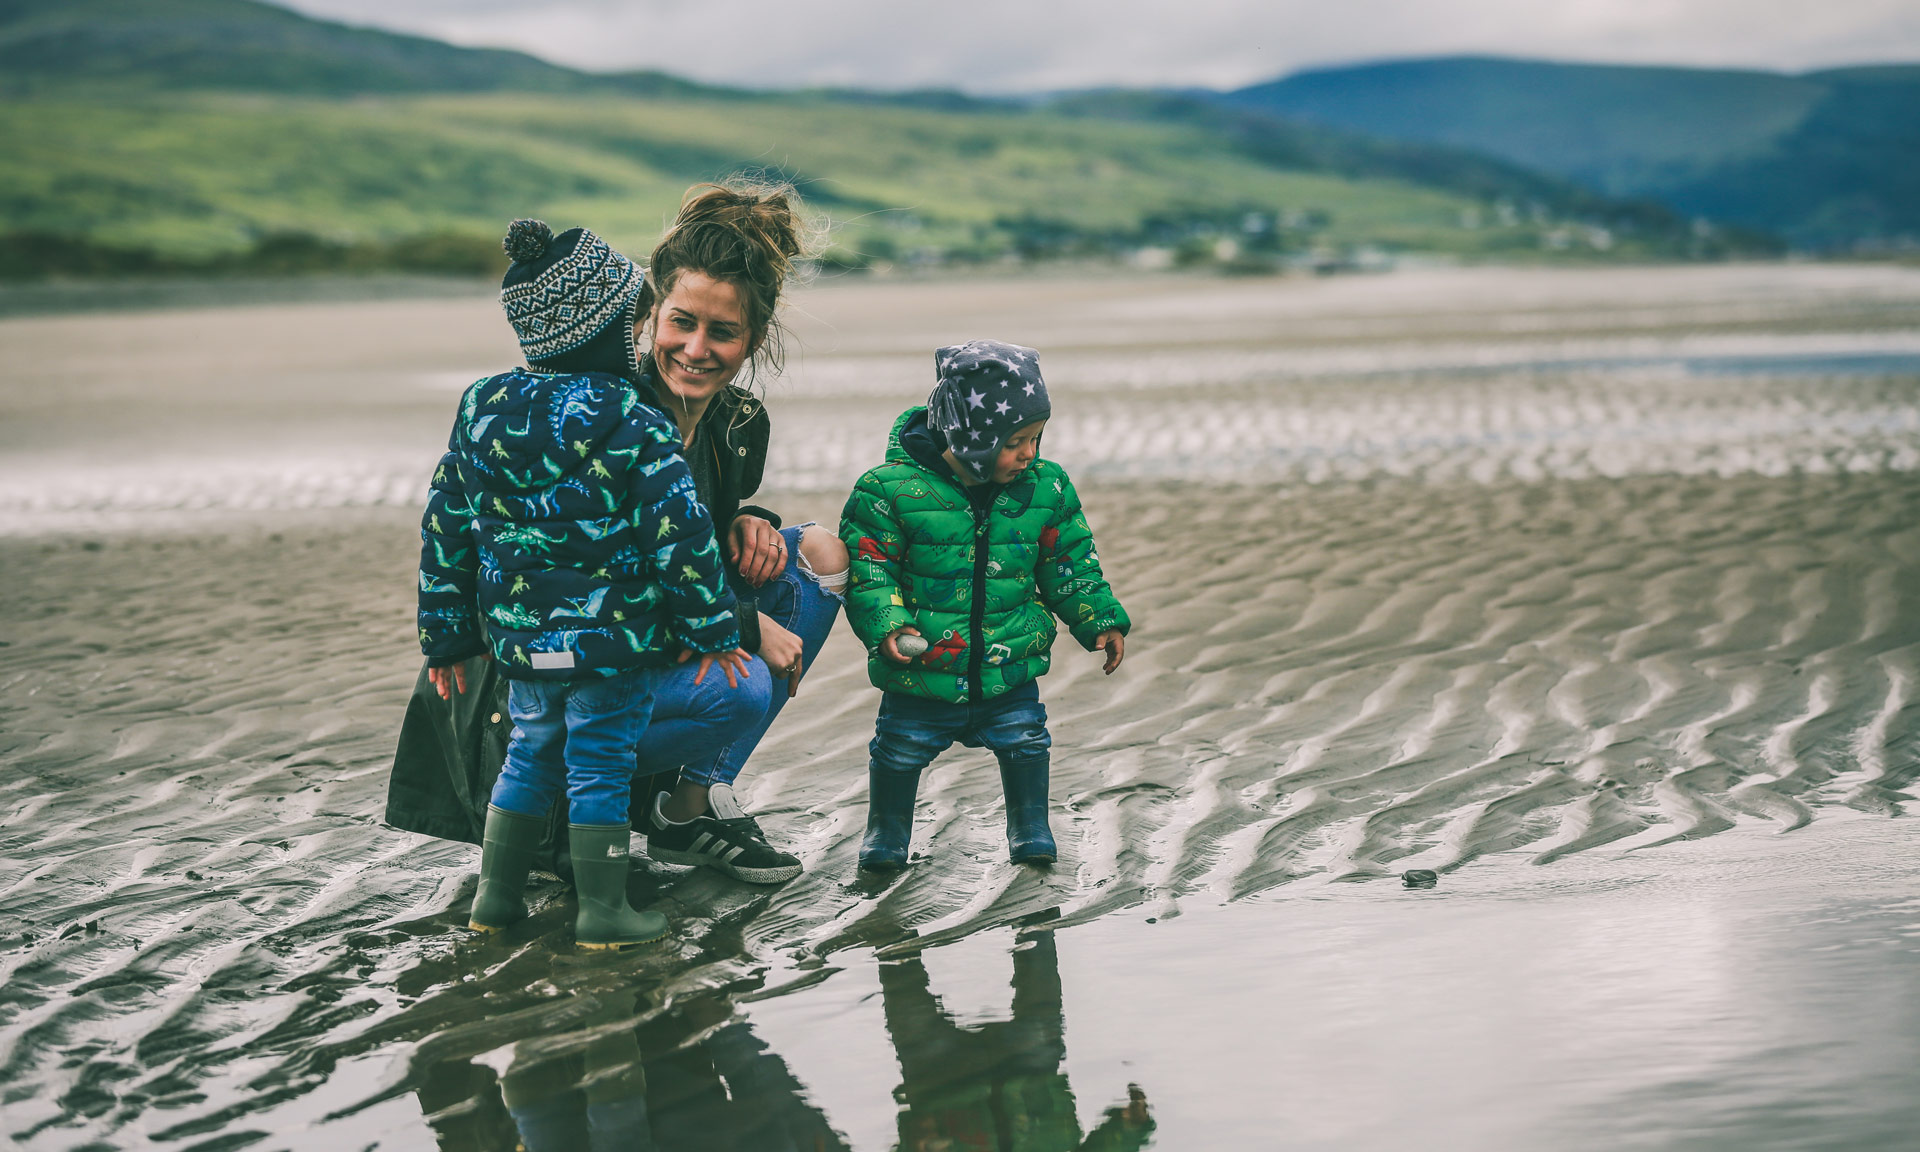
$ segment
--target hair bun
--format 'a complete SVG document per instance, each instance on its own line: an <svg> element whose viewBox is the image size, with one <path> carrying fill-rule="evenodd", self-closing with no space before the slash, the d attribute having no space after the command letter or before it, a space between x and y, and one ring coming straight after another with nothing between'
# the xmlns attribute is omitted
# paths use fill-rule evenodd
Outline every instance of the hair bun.
<svg viewBox="0 0 1920 1152"><path fill-rule="evenodd" d="M545 222L535 219L520 219L512 222L501 246L507 256L515 262L529 262L542 259L552 238L552 231Z"/></svg>

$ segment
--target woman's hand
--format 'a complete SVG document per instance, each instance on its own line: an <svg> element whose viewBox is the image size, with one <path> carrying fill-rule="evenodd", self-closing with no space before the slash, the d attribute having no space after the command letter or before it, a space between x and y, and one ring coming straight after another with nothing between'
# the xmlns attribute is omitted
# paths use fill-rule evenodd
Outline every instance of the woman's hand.
<svg viewBox="0 0 1920 1152"><path fill-rule="evenodd" d="M1120 666L1124 657L1124 636L1118 629L1108 629L1095 637L1095 650L1104 649L1107 656L1103 670L1105 674L1110 675Z"/></svg>
<svg viewBox="0 0 1920 1152"><path fill-rule="evenodd" d="M790 699L796 695L803 669L803 651L801 638L762 612L759 616L760 630L759 655L768 666L772 675L786 680Z"/></svg>
<svg viewBox="0 0 1920 1152"><path fill-rule="evenodd" d="M735 517L727 533L729 558L746 581L755 587L761 586L784 570L787 563L787 545L782 533L764 518L749 514L742 514Z"/></svg>
<svg viewBox="0 0 1920 1152"><path fill-rule="evenodd" d="M726 652L700 654L699 666L693 681L698 686L714 665L718 664L726 674L730 688L737 688L741 679L750 678L748 663L752 657L742 649L737 648ZM677 658L676 663L685 663L694 655L690 649L682 649Z"/></svg>
<svg viewBox="0 0 1920 1152"><path fill-rule="evenodd" d="M903 655L895 644L898 638L904 635L922 636L916 626L908 625L896 630L883 639L879 646L879 650L883 658L893 663L903 665L911 663L913 658Z"/></svg>

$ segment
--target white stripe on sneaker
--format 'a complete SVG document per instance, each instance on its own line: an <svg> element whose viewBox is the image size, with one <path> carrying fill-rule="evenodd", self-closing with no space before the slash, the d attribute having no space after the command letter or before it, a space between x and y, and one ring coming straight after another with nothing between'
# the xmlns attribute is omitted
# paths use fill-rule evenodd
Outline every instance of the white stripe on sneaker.
<svg viewBox="0 0 1920 1152"><path fill-rule="evenodd" d="M735 858L744 852L744 847L735 846L722 856L722 860L727 863L731 863Z"/></svg>

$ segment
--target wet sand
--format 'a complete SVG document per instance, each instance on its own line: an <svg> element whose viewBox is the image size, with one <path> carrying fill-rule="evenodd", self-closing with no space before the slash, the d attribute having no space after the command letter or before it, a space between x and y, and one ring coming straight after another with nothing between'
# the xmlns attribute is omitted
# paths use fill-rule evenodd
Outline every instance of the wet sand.
<svg viewBox="0 0 1920 1152"><path fill-rule="evenodd" d="M1139 623L1118 676L1067 650L1048 679L1062 863L1048 873L1003 864L996 776L984 754L949 754L923 785L915 868L890 884L854 874L874 694L843 628L742 781L747 803L808 872L772 891L659 865L635 872L634 896L674 919L674 944L610 959L572 954L566 894L543 885L536 919L498 941L459 930L476 852L378 824L394 733L417 667L410 640L413 504L464 378L511 358L487 303L443 300L1 320L0 451L0 1120L21 1147L536 1148L591 1121L632 1147L689 1148L1083 1147L1896 1148L1920 1122L1912 824L1900 812L1920 768L1914 701L1920 623L1920 275L1894 268L1439 272L1334 281L1137 280L818 285L796 297L794 379L775 385L774 508L828 520L898 409L923 394L933 344L987 332L1041 347L1059 412L1047 446L1079 479L1112 581ZM1403 889L1406 868L1439 871L1434 890Z"/></svg>

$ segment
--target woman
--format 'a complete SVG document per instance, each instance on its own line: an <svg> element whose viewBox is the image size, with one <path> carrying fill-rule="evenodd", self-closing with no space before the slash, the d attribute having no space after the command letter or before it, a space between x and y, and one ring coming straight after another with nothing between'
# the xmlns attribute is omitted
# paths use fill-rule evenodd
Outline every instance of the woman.
<svg viewBox="0 0 1920 1152"><path fill-rule="evenodd" d="M849 568L846 550L833 532L811 524L783 529L776 514L745 502L760 485L771 428L764 406L738 378L778 368L781 352L776 308L785 281L805 246L792 190L732 184L692 188L674 225L656 247L630 316L574 350L533 367L558 372L609 372L634 381L642 398L667 412L679 429L696 488L723 541L729 584L741 602L742 646L756 654L737 688L718 675L696 684L694 666L685 664L660 688L636 772L632 824L648 833L648 855L670 863L707 865L749 882L776 883L799 874L799 859L768 844L756 822L738 807L731 784L814 660L834 622ZM403 829L478 844L493 777L498 774L511 724L505 719L505 680L479 660L464 671L479 689L441 699L422 676L406 715L390 785L386 822ZM551 871L565 872L565 817L559 814L551 840Z"/></svg>

